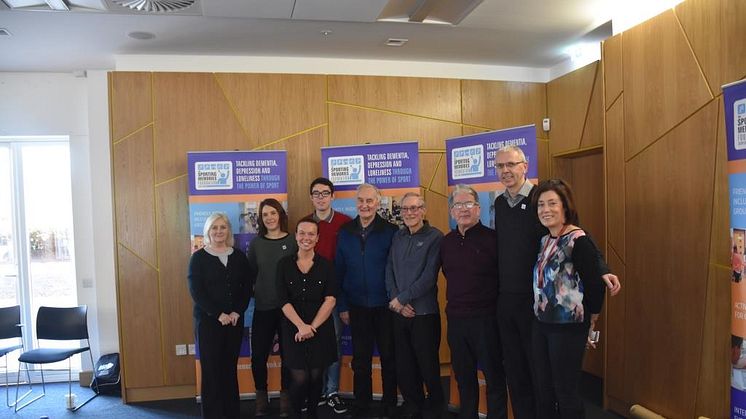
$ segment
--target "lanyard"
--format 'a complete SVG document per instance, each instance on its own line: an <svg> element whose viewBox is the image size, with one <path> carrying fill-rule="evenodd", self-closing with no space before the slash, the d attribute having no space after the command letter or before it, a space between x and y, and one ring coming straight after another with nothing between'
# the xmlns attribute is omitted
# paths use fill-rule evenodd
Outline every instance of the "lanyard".
<svg viewBox="0 0 746 419"><path fill-rule="evenodd" d="M550 235L543 247L541 254L541 258L538 264L538 287L543 290L544 284L544 269L549 260L551 260L556 252L557 244L560 238L566 230L567 226L568 225L564 225L558 235L556 239L552 240ZM552 246L549 250L549 254L547 257L547 248L551 241Z"/></svg>

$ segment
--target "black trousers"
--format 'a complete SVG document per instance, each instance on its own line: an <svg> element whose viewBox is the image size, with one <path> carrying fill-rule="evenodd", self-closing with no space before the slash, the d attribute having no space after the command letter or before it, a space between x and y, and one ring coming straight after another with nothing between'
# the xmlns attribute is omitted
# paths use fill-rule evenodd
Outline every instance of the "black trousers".
<svg viewBox="0 0 746 419"><path fill-rule="evenodd" d="M536 419L536 413L533 378L532 357L532 328L535 317L532 309L534 296L529 294L500 294L498 301L497 317L502 347L505 371L510 392L510 398L515 419Z"/></svg>
<svg viewBox="0 0 746 419"><path fill-rule="evenodd" d="M507 394L498 329L495 315L473 318L459 318L449 317L447 336L451 351L452 365L459 392L460 404L459 419L477 419L479 396L477 370L477 364L485 375L488 413L487 419L507 419Z"/></svg>
<svg viewBox="0 0 746 419"><path fill-rule="evenodd" d="M222 326L215 318L202 318L197 328L201 371L201 403L202 417L208 419L239 418L240 410L239 392L237 376L237 365L243 332L243 323L242 319L234 326Z"/></svg>
<svg viewBox="0 0 746 419"><path fill-rule="evenodd" d="M407 318L397 314L393 314L395 354L397 369L397 380L409 413L418 413L422 411L425 399L423 388L424 383L432 401L442 401L444 397L440 379L439 347L441 336L440 313L434 313Z"/></svg>
<svg viewBox="0 0 746 419"><path fill-rule="evenodd" d="M538 417L542 419L584 419L584 404L578 393L578 387L589 326L588 324L547 324L535 322L533 329L533 356L536 380L537 410Z"/></svg>
<svg viewBox="0 0 746 419"><path fill-rule="evenodd" d="M352 366L353 370L353 391L355 398L355 404L362 409L366 409L369 405L372 398L372 358L375 345L377 347L380 359L383 385L382 403L387 406L395 406L397 401L397 394L396 371L393 338L393 321L391 311L385 306L371 308L355 306L351 306L349 311L350 317L353 352Z"/></svg>
<svg viewBox="0 0 746 419"><path fill-rule="evenodd" d="M283 315L280 308L271 310L255 310L253 315L251 341L251 367L256 389L267 391L267 386L268 374L267 363L269 356L273 348L275 335L280 336L280 326ZM289 374L287 370L283 365L281 369L281 387L284 391L289 388ZM280 345L280 353L282 356L282 347L278 338L278 345Z"/></svg>

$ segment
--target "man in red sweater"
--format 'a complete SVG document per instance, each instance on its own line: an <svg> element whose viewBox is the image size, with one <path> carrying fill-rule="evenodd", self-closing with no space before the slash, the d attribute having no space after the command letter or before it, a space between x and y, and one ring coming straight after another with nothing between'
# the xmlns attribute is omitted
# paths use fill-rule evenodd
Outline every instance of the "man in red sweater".
<svg viewBox="0 0 746 419"><path fill-rule="evenodd" d="M308 216L318 222L319 238L315 250L319 255L333 262L336 252L337 234L340 227L351 220L347 215L334 211L331 204L334 199L334 185L328 178L320 177L312 181L310 187L310 195L314 208L314 212ZM326 404L337 414L347 413L347 407L338 395L341 355L339 347L341 340L342 325L336 309L332 313L336 332L339 360L331 365L329 367L324 378L324 386L319 406Z"/></svg>

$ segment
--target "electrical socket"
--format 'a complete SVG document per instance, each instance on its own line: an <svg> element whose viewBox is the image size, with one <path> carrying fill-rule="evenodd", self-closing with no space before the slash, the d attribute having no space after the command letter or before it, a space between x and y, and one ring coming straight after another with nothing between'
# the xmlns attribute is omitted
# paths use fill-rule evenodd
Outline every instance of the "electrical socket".
<svg viewBox="0 0 746 419"><path fill-rule="evenodd" d="M177 356L182 356L187 355L187 345L185 344L179 344L175 345L175 352Z"/></svg>
<svg viewBox="0 0 746 419"><path fill-rule="evenodd" d="M190 355L196 355L196 351L195 344L188 344L187 348L189 356Z"/></svg>

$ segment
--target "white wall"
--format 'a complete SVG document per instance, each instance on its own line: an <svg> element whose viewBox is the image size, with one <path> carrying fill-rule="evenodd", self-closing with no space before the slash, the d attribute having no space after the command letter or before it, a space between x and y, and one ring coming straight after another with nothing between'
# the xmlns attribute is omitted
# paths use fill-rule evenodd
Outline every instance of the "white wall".
<svg viewBox="0 0 746 419"><path fill-rule="evenodd" d="M94 359L103 353L118 351L118 339L115 285L113 224L108 123L108 90L105 71L89 72L89 78L77 78L70 74L46 73L0 73L0 136L69 135L70 141L71 171L76 272L79 303L89 306L89 328Z"/></svg>

